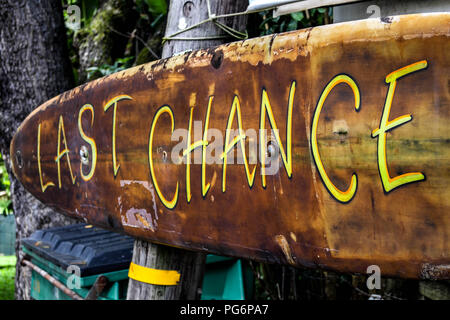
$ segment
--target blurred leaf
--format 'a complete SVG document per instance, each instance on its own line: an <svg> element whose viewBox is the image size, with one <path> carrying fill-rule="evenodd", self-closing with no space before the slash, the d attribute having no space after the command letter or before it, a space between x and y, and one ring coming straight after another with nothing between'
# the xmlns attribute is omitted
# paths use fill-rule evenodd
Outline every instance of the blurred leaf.
<svg viewBox="0 0 450 320"><path fill-rule="evenodd" d="M155 15L164 14L168 13L167 12L167 5L166 0L145 0L150 12Z"/></svg>
<svg viewBox="0 0 450 320"><path fill-rule="evenodd" d="M158 15L151 24L151 26L150 24L151 28L154 28L162 19L165 15L165 13L161 13L163 14Z"/></svg>
<svg viewBox="0 0 450 320"><path fill-rule="evenodd" d="M304 19L304 13L302 12L298 12L294 13L291 13L292 20L293 18L296 21L302 21L300 20Z"/></svg>
<svg viewBox="0 0 450 320"><path fill-rule="evenodd" d="M120 58L115 61L113 65L104 64L98 67L96 66L88 68L86 70L88 74L88 79L91 80L96 78L97 77L105 76L121 71L125 70L125 69L130 67L132 62L134 58L133 56L130 57Z"/></svg>
<svg viewBox="0 0 450 320"><path fill-rule="evenodd" d="M11 200L3 198L0 198L0 215L7 215L11 213L12 213L12 206L11 208L12 203Z"/></svg>
<svg viewBox="0 0 450 320"><path fill-rule="evenodd" d="M287 31L292 31L297 29L298 22L295 20L293 20L288 24Z"/></svg>
<svg viewBox="0 0 450 320"><path fill-rule="evenodd" d="M321 15L317 17L317 24L318 22L321 26L324 22L324 17L325 16Z"/></svg>
<svg viewBox="0 0 450 320"><path fill-rule="evenodd" d="M280 25L280 32L284 32L286 21L282 21L282 23Z"/></svg>
<svg viewBox="0 0 450 320"><path fill-rule="evenodd" d="M1 153L0 156L0 215L7 215L13 213L12 204L11 200L10 199L11 194L10 191L10 183L7 171L6 170L5 164L2 158Z"/></svg>
<svg viewBox="0 0 450 320"><path fill-rule="evenodd" d="M318 9L316 8L309 10L309 16L307 17L304 11L292 13L288 15L285 15L273 18L271 11L263 11L258 13L254 23L248 27L254 27L259 34L255 34L255 32L250 29L251 36L260 36L269 35L275 33L297 30L302 28L313 27L323 25L325 20L324 18L326 14L332 19L333 12L332 11L332 7L326 7Z"/></svg>
<svg viewBox="0 0 450 320"><path fill-rule="evenodd" d="M95 14L97 10L99 5L98 0L82 0L82 10L83 16L82 18L86 24L89 24L92 18Z"/></svg>

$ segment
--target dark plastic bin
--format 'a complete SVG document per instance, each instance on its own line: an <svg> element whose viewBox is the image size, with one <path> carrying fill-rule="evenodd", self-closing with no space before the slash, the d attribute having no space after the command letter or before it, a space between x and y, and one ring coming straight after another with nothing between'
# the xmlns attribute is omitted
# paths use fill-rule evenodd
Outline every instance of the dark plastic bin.
<svg viewBox="0 0 450 320"><path fill-rule="evenodd" d="M132 258L134 238L84 224L76 224L68 226L36 231L28 238L22 240L23 249L31 258L32 262L65 284L67 280L72 274L67 272L69 266L74 265L79 267L81 288L73 290L84 297L99 275L105 275L110 282L109 289L101 295L99 299L123 299L126 291L128 269ZM32 278L37 285L32 285L32 297L36 299L64 299L68 297L59 293L53 294L59 290L50 290L50 283L33 271Z"/></svg>
<svg viewBox="0 0 450 320"><path fill-rule="evenodd" d="M39 230L34 233L28 238L22 240L22 245L26 247L28 250L66 270L69 265L79 265L81 272L81 276L85 276L109 272L128 268L132 258L134 238L84 224L76 224L69 226Z"/></svg>

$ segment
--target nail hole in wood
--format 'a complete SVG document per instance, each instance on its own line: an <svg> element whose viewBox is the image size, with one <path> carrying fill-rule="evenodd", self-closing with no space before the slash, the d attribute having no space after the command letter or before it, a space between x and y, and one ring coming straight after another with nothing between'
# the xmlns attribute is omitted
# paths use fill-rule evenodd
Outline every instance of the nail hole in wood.
<svg viewBox="0 0 450 320"><path fill-rule="evenodd" d="M216 69L220 68L221 65L223 60L223 52L221 51L216 51L213 56L211 60L211 62L212 66Z"/></svg>
<svg viewBox="0 0 450 320"><path fill-rule="evenodd" d="M89 154L88 150L86 146L82 146L80 149L80 153L81 163L85 165L88 165L89 163Z"/></svg>
<svg viewBox="0 0 450 320"><path fill-rule="evenodd" d="M190 17L191 15L191 13L194 9L194 3L191 1L186 1L184 5L183 6L183 15L186 17Z"/></svg>

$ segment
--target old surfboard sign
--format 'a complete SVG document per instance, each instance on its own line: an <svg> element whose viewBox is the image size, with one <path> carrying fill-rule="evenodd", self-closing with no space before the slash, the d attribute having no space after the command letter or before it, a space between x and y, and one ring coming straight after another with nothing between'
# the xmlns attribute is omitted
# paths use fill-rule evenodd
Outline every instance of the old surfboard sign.
<svg viewBox="0 0 450 320"><path fill-rule="evenodd" d="M450 13L436 13L392 17L331 25L232 43L207 50L195 51L133 68L86 84L55 97L38 108L23 122L11 144L12 165L16 176L35 197L66 215L150 241L195 250L296 266L319 267L348 272L365 272L370 264L379 266L382 274L410 278L450 278L450 165L450 77Z"/></svg>

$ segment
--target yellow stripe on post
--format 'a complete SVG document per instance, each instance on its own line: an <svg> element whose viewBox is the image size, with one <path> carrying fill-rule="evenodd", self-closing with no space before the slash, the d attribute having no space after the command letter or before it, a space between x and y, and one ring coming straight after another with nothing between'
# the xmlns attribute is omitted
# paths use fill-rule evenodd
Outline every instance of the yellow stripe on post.
<svg viewBox="0 0 450 320"><path fill-rule="evenodd" d="M149 268L138 265L131 262L129 269L128 277L134 280L155 285L177 285L180 279L180 273L174 270L161 270Z"/></svg>

